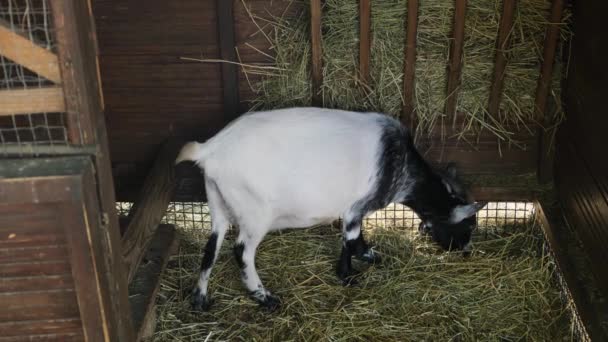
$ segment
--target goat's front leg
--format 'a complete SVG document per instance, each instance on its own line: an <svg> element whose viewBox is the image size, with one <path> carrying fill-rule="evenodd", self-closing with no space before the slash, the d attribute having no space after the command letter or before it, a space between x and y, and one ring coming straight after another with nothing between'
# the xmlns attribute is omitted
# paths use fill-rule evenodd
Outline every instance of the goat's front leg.
<svg viewBox="0 0 608 342"><path fill-rule="evenodd" d="M354 278L358 273L352 266L352 257L353 255L359 259L371 263L376 263L380 261L379 255L372 250L364 240L361 228L362 218L360 217L353 218L344 220L343 229L343 241L341 254L337 266L337 275L342 280L345 285L355 284Z"/></svg>

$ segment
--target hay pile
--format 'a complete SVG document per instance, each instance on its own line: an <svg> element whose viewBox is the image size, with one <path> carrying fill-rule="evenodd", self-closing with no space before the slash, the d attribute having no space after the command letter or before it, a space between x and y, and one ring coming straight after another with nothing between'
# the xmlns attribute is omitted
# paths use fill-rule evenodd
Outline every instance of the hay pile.
<svg viewBox="0 0 608 342"><path fill-rule="evenodd" d="M506 75L504 93L499 117L493 118L488 115L487 108L494 63L496 40L500 20L502 0L470 0L467 4L462 80L457 110L466 115L459 125L460 138L465 138L469 133L476 134L483 129L491 131L501 141L512 142L513 131L523 129L533 132L533 105L550 3L545 0L528 0L518 2ZM372 47L371 78L369 86L360 84L357 76L358 54L358 0L326 0L323 9L322 28L323 36L323 76L322 99L325 107L359 110L372 110L399 116L402 108L402 83L404 56L405 19L407 15L407 0L384 0L372 1ZM275 55L275 68L271 71L253 66L242 66L245 73L264 73L266 77L259 84L250 84L258 96L253 102L253 109L268 109L311 104L309 19L308 1L294 1L293 6L301 6L303 10L293 17L276 17L268 24L265 19L251 15L252 20L272 27L271 33L267 35ZM419 119L418 134L431 133L437 125L448 119L444 114L446 92L448 55L453 18L453 1L437 0L420 1L416 71L416 92L415 105ZM563 118L560 104L561 50L556 58L552 95L558 104L553 124L558 124ZM563 24L562 41L568 40L571 34L567 26ZM569 14L566 10L563 23L568 22Z"/></svg>
<svg viewBox="0 0 608 342"><path fill-rule="evenodd" d="M488 231L476 238L476 250L470 259L439 252L433 244L404 229L382 228L366 230L370 239L384 256L383 265L371 266L355 263L358 268L364 270L359 286L348 288L340 286L333 271L339 253L340 233L331 227L287 231L269 235L259 248L257 263L261 277L267 286L280 296L283 303L278 312L266 313L246 296L230 249L235 237L232 233L226 241L212 273L210 292L216 301L211 311L206 313L190 312L188 293L197 275L207 234L195 229L184 231L180 254L172 260L163 278L159 297L157 329L153 341L231 341L348 340L375 341L522 340L554 341L571 339L558 290L551 286L552 264L539 248L542 238L533 224L507 228L508 233L498 235Z"/></svg>

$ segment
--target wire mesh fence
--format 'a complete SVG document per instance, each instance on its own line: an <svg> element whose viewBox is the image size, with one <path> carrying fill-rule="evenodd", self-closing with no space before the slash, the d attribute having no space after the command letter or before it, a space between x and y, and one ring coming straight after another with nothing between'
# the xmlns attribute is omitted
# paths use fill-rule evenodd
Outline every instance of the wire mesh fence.
<svg viewBox="0 0 608 342"><path fill-rule="evenodd" d="M534 216L534 204L530 202L490 202L478 212L476 234L501 233L510 226L516 224L524 224L531 221ZM205 202L171 202L162 223L172 224L186 230L193 229L210 230L212 218ZM385 208L377 211L368 216L364 221L364 228L398 228L415 231L418 227L421 221L413 211L407 207L400 204L391 204ZM127 215L133 203L123 202L118 202L117 208L120 215Z"/></svg>
<svg viewBox="0 0 608 342"><path fill-rule="evenodd" d="M21 150L25 151L41 145L53 146L58 145L64 146L68 144L67 126L65 117L65 113L51 112L41 112L43 113L9 114L0 115L0 156L11 154ZM0 0L0 24L20 36L29 40L38 46L53 53L57 52L54 35L51 11L48 0ZM41 76L8 58L0 50L0 91L39 89L52 86L53 82Z"/></svg>

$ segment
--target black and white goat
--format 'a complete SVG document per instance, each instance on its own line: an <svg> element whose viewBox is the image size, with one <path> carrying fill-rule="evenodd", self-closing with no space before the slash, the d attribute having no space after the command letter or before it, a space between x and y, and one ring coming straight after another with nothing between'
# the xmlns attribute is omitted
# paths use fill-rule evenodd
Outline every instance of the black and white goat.
<svg viewBox="0 0 608 342"><path fill-rule="evenodd" d="M475 215L482 205L468 201L466 193L450 172L440 174L433 171L416 150L409 132L398 121L383 114L354 112L314 108L291 108L243 115L205 143L189 142L182 148L176 162L193 161L203 170L209 207L212 218L212 232L205 248L199 280L193 291L193 304L196 309L206 310L211 303L207 290L211 270L229 225L239 226L239 234L233 251L241 270L242 280L253 298L262 305L272 308L277 306L278 300L262 283L256 271L255 256L257 247L268 232L285 228L303 228L343 218L343 245L337 268L338 277L347 282L353 274L350 257L354 256L371 263L378 261L378 255L366 244L361 231L362 221L366 215L391 203L401 203L412 208L424 223L424 227L438 244L447 250L455 249L468 250L475 221Z"/></svg>

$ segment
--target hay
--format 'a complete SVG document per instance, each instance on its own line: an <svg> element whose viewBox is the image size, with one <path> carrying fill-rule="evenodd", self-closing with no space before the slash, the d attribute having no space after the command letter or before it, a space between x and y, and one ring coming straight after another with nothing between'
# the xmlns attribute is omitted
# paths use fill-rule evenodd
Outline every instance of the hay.
<svg viewBox="0 0 608 342"><path fill-rule="evenodd" d="M501 14L501 0L470 0L467 5L462 80L457 110L465 116L457 130L460 139L487 129L502 141L516 143L513 137L515 131L526 130L534 134L534 99L542 55L542 49L550 3L545 0L529 0L518 2L505 77L504 93L498 118L488 116L487 107L494 64L496 40ZM372 45L371 78L368 85L362 85L357 78L358 48L358 0L326 0L323 9L322 27L323 35L323 78L322 93L323 107L377 111L399 117L402 107L402 79L403 75L405 24L407 0L380 0L372 2ZM275 55L275 65L281 70L267 75L260 83L250 85L258 97L253 100L253 109L270 109L311 104L309 23L308 2L293 1L304 8L295 17L275 17L268 23L272 29L268 37ZM430 134L447 119L444 113L447 85L447 65L453 17L453 1L437 0L425 0L420 2L417 49L415 106L419 120L418 134ZM557 104L550 126L560 124L564 115L560 105L561 51L558 50L551 94ZM568 40L571 34L566 25L570 14L566 10L562 32L562 41ZM253 22L264 20L251 13ZM257 71L252 67L243 69L245 73Z"/></svg>
<svg viewBox="0 0 608 342"><path fill-rule="evenodd" d="M278 312L268 314L246 296L230 248L236 236L230 233L212 273L210 292L216 301L211 311L206 313L194 313L190 311L187 294L196 278L207 233L192 229L182 231L184 236L179 255L172 260L162 280L158 304L158 322L153 341L243 340L247 341L336 340L414 341L483 340L536 340L543 341L571 339L558 290L551 285L553 264L540 247L543 240L536 226L531 224L508 227L499 235L491 229L476 237L476 250L470 258L442 253L432 244L408 230L389 228L367 229L368 235L384 256L384 262L378 266L354 265L364 271L359 286L348 288L339 285L334 272L335 261L339 253L340 233L329 227L286 231L269 235L259 248L257 262L259 272L266 285L282 298L282 305Z"/></svg>

